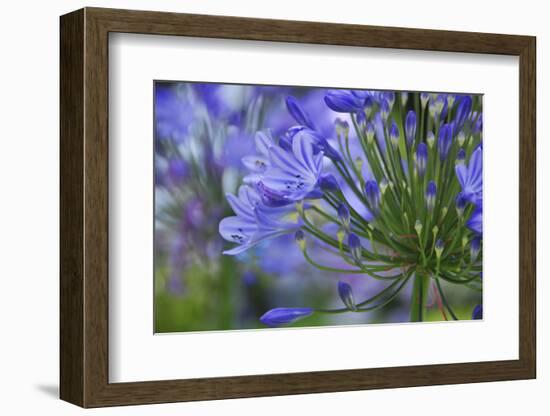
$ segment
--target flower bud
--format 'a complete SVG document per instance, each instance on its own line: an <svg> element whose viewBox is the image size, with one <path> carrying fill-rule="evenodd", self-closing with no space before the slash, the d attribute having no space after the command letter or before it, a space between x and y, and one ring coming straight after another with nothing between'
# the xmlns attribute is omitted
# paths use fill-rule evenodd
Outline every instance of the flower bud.
<svg viewBox="0 0 550 416"><path fill-rule="evenodd" d="M405 131L406 141L409 148L411 147L414 142L416 133L417 121L417 117L415 112L411 110L407 113L405 121Z"/></svg>
<svg viewBox="0 0 550 416"><path fill-rule="evenodd" d="M348 244L351 256L356 262L360 263L362 259L362 248L361 243L359 238L356 234L352 233L350 233L348 237Z"/></svg>
<svg viewBox="0 0 550 416"><path fill-rule="evenodd" d="M366 126L365 127L365 133L367 138L367 142L368 144L372 144L374 140L375 132L375 130L373 125L371 122L367 122Z"/></svg>
<svg viewBox="0 0 550 416"><path fill-rule="evenodd" d="M420 98L422 109L423 110L425 109L428 102L430 98L429 94L424 92L420 94Z"/></svg>
<svg viewBox="0 0 550 416"><path fill-rule="evenodd" d="M395 93L393 92L386 92L382 94L385 100L387 100L389 106L390 112L395 102Z"/></svg>
<svg viewBox="0 0 550 416"><path fill-rule="evenodd" d="M460 147L461 145L461 148L464 144L466 139L465 133L462 131L460 131L457 136L457 139Z"/></svg>
<svg viewBox="0 0 550 416"><path fill-rule="evenodd" d="M337 212L338 216L344 228L344 229L349 230L350 224L350 212L346 204L342 203L338 206Z"/></svg>
<svg viewBox="0 0 550 416"><path fill-rule="evenodd" d="M332 192L337 191L340 189L337 181L333 174L327 174L322 176L321 176L319 180L319 187L324 191Z"/></svg>
<svg viewBox="0 0 550 416"><path fill-rule="evenodd" d="M302 108L299 104L296 98L292 96L288 96L286 99L286 103L287 109L291 115L300 125L305 126L315 131L315 126L306 112Z"/></svg>
<svg viewBox="0 0 550 416"><path fill-rule="evenodd" d="M406 92L401 92L400 96L401 102L402 107L405 107L407 103L408 97L408 93Z"/></svg>
<svg viewBox="0 0 550 416"><path fill-rule="evenodd" d="M370 119L375 103L370 95L366 97L364 101L364 113L366 117L366 119Z"/></svg>
<svg viewBox="0 0 550 416"><path fill-rule="evenodd" d="M406 228L409 228L409 224L410 225L408 216L407 212L403 212L403 215L405 223Z"/></svg>
<svg viewBox="0 0 550 416"><path fill-rule="evenodd" d="M344 304L349 310L356 311L357 307L354 299L353 292L351 286L347 283L340 281L338 283L338 293L341 299Z"/></svg>
<svg viewBox="0 0 550 416"><path fill-rule="evenodd" d="M434 181L430 181L427 186L426 192L425 194L426 206L428 210L428 211L432 212L435 206L436 191L437 191L435 182Z"/></svg>
<svg viewBox="0 0 550 416"><path fill-rule="evenodd" d="M423 177L426 171L427 161L428 155L428 151L427 147L425 143L420 143L417 148L416 153L416 166L418 173L419 177Z"/></svg>
<svg viewBox="0 0 550 416"><path fill-rule="evenodd" d="M461 97L456 110L455 117L456 126L457 130L461 130L464 125L466 121L470 116L470 114L472 107L472 98L468 95Z"/></svg>
<svg viewBox="0 0 550 416"><path fill-rule="evenodd" d="M422 222L421 224L420 220L416 220L415 225L414 227L420 239L423 227Z"/></svg>
<svg viewBox="0 0 550 416"><path fill-rule="evenodd" d="M271 327L275 327L294 322L307 317L313 314L314 310L311 308L276 308L270 310L260 317L260 321L266 325Z"/></svg>
<svg viewBox="0 0 550 416"><path fill-rule="evenodd" d="M438 146L439 153L441 162L446 159L451 147L452 143L453 135L454 125L451 121L451 123L447 123L442 125L439 131Z"/></svg>
<svg viewBox="0 0 550 416"><path fill-rule="evenodd" d="M465 163L466 153L464 149L462 148L460 148L457 154L457 156L456 163L460 164L464 164Z"/></svg>
<svg viewBox="0 0 550 416"><path fill-rule="evenodd" d="M389 130L390 140L394 149L397 149L399 142L399 137L400 133L397 124L393 121Z"/></svg>
<svg viewBox="0 0 550 416"><path fill-rule="evenodd" d="M439 259L441 256L444 249L444 244L443 240L439 239L437 239L435 243L435 249L436 257Z"/></svg>
<svg viewBox="0 0 550 416"><path fill-rule="evenodd" d="M430 149L433 148L435 141L435 136L433 132L431 131L430 130L427 134L426 141Z"/></svg>
<svg viewBox="0 0 550 416"><path fill-rule="evenodd" d="M346 138L348 137L349 129L349 123L346 121L339 118L336 118L335 123L335 128L337 135Z"/></svg>
<svg viewBox="0 0 550 416"><path fill-rule="evenodd" d="M449 108L453 108L452 107L455 101L456 97L454 94L448 94L447 97L447 104Z"/></svg>
<svg viewBox="0 0 550 416"><path fill-rule="evenodd" d="M438 95L435 101L435 112L438 116L439 115L441 114L443 110L445 105L446 99L445 95Z"/></svg>
<svg viewBox="0 0 550 416"><path fill-rule="evenodd" d="M365 193L366 199L369 205L369 207L375 215L380 211L380 191L377 182L374 180L368 180L365 185Z"/></svg>
<svg viewBox="0 0 550 416"><path fill-rule="evenodd" d="M462 194L463 193L459 193L456 198L455 201L455 205L458 217L461 218L463 216L467 201Z"/></svg>

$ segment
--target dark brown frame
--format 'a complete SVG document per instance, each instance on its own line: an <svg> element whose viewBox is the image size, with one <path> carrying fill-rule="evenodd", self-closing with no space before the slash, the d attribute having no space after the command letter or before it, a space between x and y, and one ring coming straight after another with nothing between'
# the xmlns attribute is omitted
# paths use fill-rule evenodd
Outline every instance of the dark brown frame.
<svg viewBox="0 0 550 416"><path fill-rule="evenodd" d="M61 80L60 103L61 146L60 285L60 395L63 400L85 407L90 407L342 391L536 378L536 372L535 269L536 261L536 147L535 139L536 117L536 38L528 36L443 31L230 17L90 8L85 8L63 16L60 20L61 37L60 50ZM511 55L519 56L520 74L520 143L520 181L519 360L282 374L109 384L108 373L108 37L109 32L118 32L303 43Z"/></svg>

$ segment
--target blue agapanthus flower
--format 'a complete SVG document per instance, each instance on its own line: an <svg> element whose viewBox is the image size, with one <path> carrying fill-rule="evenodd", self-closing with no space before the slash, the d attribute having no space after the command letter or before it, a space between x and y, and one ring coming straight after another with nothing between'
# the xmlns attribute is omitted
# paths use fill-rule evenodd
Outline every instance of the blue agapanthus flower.
<svg viewBox="0 0 550 416"><path fill-rule="evenodd" d="M298 201L303 199L318 188L318 182L322 172L322 166L323 152L314 153L314 140L311 135L306 131L300 131L294 136L292 144L292 152L289 152L277 146L270 147L269 151L270 165L262 175L261 182L268 188L285 196L285 198L291 201Z"/></svg>
<svg viewBox="0 0 550 416"><path fill-rule="evenodd" d="M224 218L219 225L219 231L223 239L239 244L232 249L224 251L224 254L235 255L243 252L266 240L285 234L294 232L300 226L299 222L287 221L283 219L290 212L288 208L283 207L279 208L268 207L262 204L261 196L253 188L246 186L241 186L238 197L231 194L226 195L227 199L233 211L238 215Z"/></svg>
<svg viewBox="0 0 550 416"><path fill-rule="evenodd" d="M260 321L269 326L289 324L314 313L362 313L382 308L390 302L409 284L411 296L410 321L425 320L426 288L434 287L443 318L457 319L439 281L462 286L465 290L480 289L482 260L482 170L481 97L461 94L399 93L388 91L328 90L323 98L326 106L336 113L333 135L318 129L318 115L305 111L298 98L289 95L285 100L287 111L298 124L285 131L277 139L264 130L256 135L256 153L242 159L248 171L238 196L229 194L227 198L236 215L225 219L220 224L220 234L227 240L237 245L226 254L237 254L254 247L259 242L293 232L299 250L308 264L323 271L358 275L390 283L384 289L370 298L358 301L349 284L340 280L336 290L345 307L332 310L310 308L275 308L263 315ZM327 258L316 259L310 248L315 245L323 248ZM335 256L347 266L340 268L327 261Z"/></svg>

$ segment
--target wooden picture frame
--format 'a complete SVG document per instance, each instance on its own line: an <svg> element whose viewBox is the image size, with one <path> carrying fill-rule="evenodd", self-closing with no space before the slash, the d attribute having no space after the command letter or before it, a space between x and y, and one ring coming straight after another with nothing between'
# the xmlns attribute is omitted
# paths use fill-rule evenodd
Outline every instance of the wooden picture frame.
<svg viewBox="0 0 550 416"><path fill-rule="evenodd" d="M62 399L83 407L92 407L342 391L536 378L536 257L536 142L535 138L536 120L536 41L534 37L522 36L320 23L93 8L85 8L63 16L60 21L61 39L60 49L61 163L60 329L60 395ZM515 360L281 374L123 383L110 383L108 377L108 171L108 36L110 32L305 43L506 55L518 56L520 69L520 132L520 190L519 360Z"/></svg>

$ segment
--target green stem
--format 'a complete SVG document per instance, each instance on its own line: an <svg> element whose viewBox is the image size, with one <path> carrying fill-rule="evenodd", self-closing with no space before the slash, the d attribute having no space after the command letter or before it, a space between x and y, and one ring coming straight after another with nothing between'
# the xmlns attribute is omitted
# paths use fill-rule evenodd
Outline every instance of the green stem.
<svg viewBox="0 0 550 416"><path fill-rule="evenodd" d="M413 282L413 288L411 297L410 314L410 318L411 322L421 322L426 319L425 312L427 301L430 280L430 276L424 271L420 271L417 267Z"/></svg>

